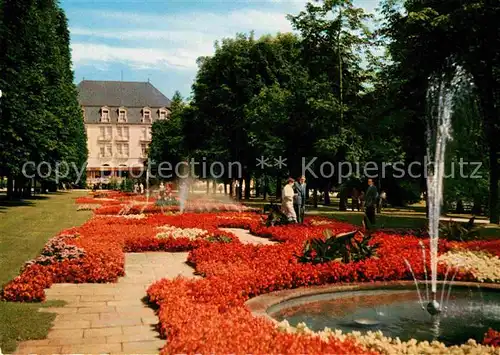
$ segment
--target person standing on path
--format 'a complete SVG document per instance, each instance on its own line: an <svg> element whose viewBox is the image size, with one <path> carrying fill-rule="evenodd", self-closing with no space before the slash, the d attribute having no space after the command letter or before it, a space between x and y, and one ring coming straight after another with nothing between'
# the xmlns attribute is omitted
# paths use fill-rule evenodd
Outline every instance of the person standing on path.
<svg viewBox="0 0 500 355"><path fill-rule="evenodd" d="M281 208L284 215L285 213L290 223L297 223L297 216L295 212L293 204L294 194L294 188L293 190L294 182L294 178L289 178L287 183L284 187L282 191L282 206Z"/></svg>
<svg viewBox="0 0 500 355"><path fill-rule="evenodd" d="M376 210L376 206L378 198L378 194L377 189L374 184L372 179L368 179L368 188L365 195L365 217L370 223L370 225L374 225L376 222L375 216ZM365 223L365 225L369 225L366 222Z"/></svg>
<svg viewBox="0 0 500 355"><path fill-rule="evenodd" d="M297 216L297 221L302 224L304 221L305 208L306 196L306 180L305 176L301 176L298 180L298 182L295 182L294 187L294 209Z"/></svg>

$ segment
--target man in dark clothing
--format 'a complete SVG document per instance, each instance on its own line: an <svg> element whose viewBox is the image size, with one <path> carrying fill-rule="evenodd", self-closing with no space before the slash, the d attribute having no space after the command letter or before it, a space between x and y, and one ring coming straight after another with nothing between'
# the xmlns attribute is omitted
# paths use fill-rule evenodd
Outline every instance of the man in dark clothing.
<svg viewBox="0 0 500 355"><path fill-rule="evenodd" d="M370 223L370 225L374 225L376 222L375 216L376 210L376 206L378 198L378 193L377 189L374 184L372 179L368 179L368 185L369 185L365 195L365 217Z"/></svg>
<svg viewBox="0 0 500 355"><path fill-rule="evenodd" d="M306 188L305 177L301 176L294 184L294 207L297 217L297 223L304 223L305 206L306 198Z"/></svg>

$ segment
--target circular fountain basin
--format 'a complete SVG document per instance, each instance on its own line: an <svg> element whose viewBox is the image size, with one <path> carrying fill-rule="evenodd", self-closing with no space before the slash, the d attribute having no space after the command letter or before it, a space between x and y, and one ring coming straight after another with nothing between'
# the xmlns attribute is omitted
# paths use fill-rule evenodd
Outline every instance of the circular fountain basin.
<svg viewBox="0 0 500 355"><path fill-rule="evenodd" d="M406 287L392 287L360 289L352 288L348 291L338 287L332 292L320 287L320 294L309 289L305 292L297 291L305 295L294 297L289 291L283 299L271 296L275 302L260 302L260 307L264 306L267 315L278 321L286 320L293 326L303 322L312 330L320 331L327 327L331 329L339 329L344 332L359 331L363 332L380 330L386 336L394 338L399 337L403 342L413 338L421 341L440 341L447 345L456 345L466 343L470 338L481 342L488 328L500 329L500 294L498 290L471 284L467 286L454 284L448 303L445 291L442 312L433 317L425 310L426 302L422 305L414 288ZM258 314L259 300L249 302L250 308L256 309Z"/></svg>

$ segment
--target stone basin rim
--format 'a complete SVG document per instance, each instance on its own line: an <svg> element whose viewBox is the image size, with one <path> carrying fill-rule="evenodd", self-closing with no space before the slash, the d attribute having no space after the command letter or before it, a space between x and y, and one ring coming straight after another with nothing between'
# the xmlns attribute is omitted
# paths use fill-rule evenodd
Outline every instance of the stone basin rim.
<svg viewBox="0 0 500 355"><path fill-rule="evenodd" d="M276 324L280 323L268 314L267 310L271 307L284 302L308 296L323 294L349 291L388 290L415 289L414 281L394 281L390 282L378 282L364 283L342 284L332 284L317 286L312 286L276 291L260 295L250 299L244 303L254 316L266 318ZM452 282L447 281L446 284L459 287L479 287L483 289L494 290L500 291L500 284L496 283L470 282L466 282L456 281ZM442 285L443 281L438 281L438 285Z"/></svg>

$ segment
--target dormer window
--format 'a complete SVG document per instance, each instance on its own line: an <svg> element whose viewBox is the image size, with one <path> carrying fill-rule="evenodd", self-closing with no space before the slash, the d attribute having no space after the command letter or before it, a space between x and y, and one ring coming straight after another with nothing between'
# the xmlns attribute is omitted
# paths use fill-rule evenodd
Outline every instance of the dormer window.
<svg viewBox="0 0 500 355"><path fill-rule="evenodd" d="M118 110L118 122L121 123L126 123L127 121L127 112L126 108L122 107L121 106Z"/></svg>
<svg viewBox="0 0 500 355"><path fill-rule="evenodd" d="M105 122L109 123L110 121L110 112L108 107L106 106L101 108L101 122Z"/></svg>
<svg viewBox="0 0 500 355"><path fill-rule="evenodd" d="M168 115L168 112L166 108L161 108L162 109L159 109L158 113L160 121L161 120L166 120Z"/></svg>
<svg viewBox="0 0 500 355"><path fill-rule="evenodd" d="M143 123L152 123L151 110L148 108L144 108L143 111L143 117L142 119Z"/></svg>

